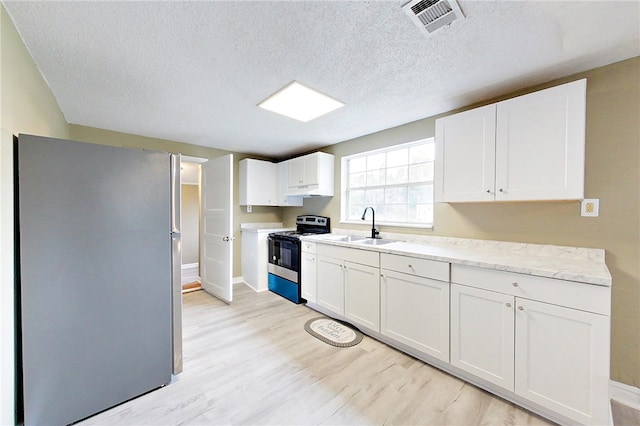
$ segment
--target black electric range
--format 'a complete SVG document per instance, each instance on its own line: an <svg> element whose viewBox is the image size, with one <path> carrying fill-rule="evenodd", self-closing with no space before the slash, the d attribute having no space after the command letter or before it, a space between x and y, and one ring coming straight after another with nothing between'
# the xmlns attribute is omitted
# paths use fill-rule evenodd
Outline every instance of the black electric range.
<svg viewBox="0 0 640 426"><path fill-rule="evenodd" d="M301 236L330 233L330 218L316 215L301 215L296 218L296 230L271 233L268 237L268 249L269 253L268 266L268 286L269 290L286 298L297 304L306 302L301 295L300 269L301 265Z"/></svg>

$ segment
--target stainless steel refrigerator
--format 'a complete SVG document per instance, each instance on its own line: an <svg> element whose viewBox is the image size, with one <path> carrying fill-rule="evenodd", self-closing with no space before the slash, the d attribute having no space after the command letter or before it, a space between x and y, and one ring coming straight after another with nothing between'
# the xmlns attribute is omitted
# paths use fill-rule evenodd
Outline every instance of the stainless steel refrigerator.
<svg viewBox="0 0 640 426"><path fill-rule="evenodd" d="M17 244L17 277L19 356L19 406L25 425L72 423L169 383L173 374L182 370L181 337L179 158L163 153L107 146L20 134L16 144Z"/></svg>

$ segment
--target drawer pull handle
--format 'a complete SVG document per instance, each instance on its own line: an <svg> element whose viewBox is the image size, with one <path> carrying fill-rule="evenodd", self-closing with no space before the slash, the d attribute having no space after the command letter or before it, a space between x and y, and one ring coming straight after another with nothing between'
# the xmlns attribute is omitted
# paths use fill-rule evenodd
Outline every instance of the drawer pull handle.
<svg viewBox="0 0 640 426"><path fill-rule="evenodd" d="M518 283L517 282L513 282L512 285L514 287L518 287Z"/></svg>
<svg viewBox="0 0 640 426"><path fill-rule="evenodd" d="M504 305L507 305L505 306L510 308L512 306L510 302L509 304L508 302Z"/></svg>
<svg viewBox="0 0 640 426"><path fill-rule="evenodd" d="M524 309L524 307L522 306L518 306L518 310L523 311Z"/></svg>

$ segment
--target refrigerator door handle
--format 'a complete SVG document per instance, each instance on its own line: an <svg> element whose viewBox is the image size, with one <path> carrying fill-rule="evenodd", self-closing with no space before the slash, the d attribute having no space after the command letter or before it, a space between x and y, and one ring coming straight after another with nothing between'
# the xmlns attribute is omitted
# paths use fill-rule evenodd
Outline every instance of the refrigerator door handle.
<svg viewBox="0 0 640 426"><path fill-rule="evenodd" d="M180 171L181 159L180 154L172 154L170 158L171 158L171 222L171 232L180 232L181 224L180 210L181 200Z"/></svg>
<svg viewBox="0 0 640 426"><path fill-rule="evenodd" d="M181 270L182 263L181 248L181 217L180 213L181 203L181 180L180 176L181 162L180 154L175 155L173 153L170 157L171 201L171 233L172 255L172 336L173 358L173 374L179 374L183 369L182 346L182 293Z"/></svg>

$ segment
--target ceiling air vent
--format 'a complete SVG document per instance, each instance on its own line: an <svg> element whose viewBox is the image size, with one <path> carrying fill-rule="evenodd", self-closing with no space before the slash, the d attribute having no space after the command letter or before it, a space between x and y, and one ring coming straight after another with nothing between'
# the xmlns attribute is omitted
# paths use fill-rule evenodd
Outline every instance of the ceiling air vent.
<svg viewBox="0 0 640 426"><path fill-rule="evenodd" d="M456 0L412 0L401 7L416 25L428 35L441 28L450 24L457 19L463 19L464 16Z"/></svg>

